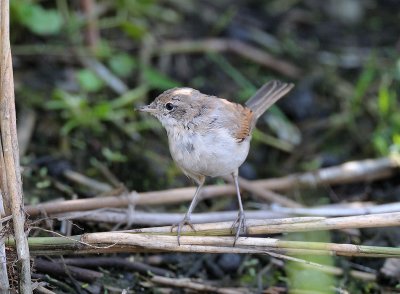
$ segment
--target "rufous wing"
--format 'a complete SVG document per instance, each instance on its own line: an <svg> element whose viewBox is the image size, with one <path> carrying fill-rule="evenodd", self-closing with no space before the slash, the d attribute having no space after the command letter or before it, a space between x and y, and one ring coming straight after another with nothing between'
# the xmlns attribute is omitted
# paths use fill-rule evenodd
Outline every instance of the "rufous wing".
<svg viewBox="0 0 400 294"><path fill-rule="evenodd" d="M253 127L252 123L253 119L253 111L249 108L243 106L239 104L230 102L224 99L219 100L223 104L221 108L223 108L223 119L220 115L220 120L223 125L223 127L227 129L232 136L237 142L241 142L250 136Z"/></svg>
<svg viewBox="0 0 400 294"><path fill-rule="evenodd" d="M252 129L253 112L248 108L244 107L240 105L237 105L238 108L242 108L239 110L240 114L238 124L236 131L233 135L238 142L242 142L243 141L248 137L250 136Z"/></svg>

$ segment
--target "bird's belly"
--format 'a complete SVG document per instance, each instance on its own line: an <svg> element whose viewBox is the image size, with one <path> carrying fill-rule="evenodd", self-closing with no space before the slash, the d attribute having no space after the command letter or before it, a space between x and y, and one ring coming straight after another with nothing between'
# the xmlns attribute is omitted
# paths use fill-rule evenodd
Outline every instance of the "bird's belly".
<svg viewBox="0 0 400 294"><path fill-rule="evenodd" d="M215 177L220 176L227 175L237 170L240 165L244 162L248 154L250 142L250 137L239 143L228 133L221 129L211 134L209 133L201 134L192 132L183 134L170 134L169 139L169 144L172 157L179 167L188 175L193 174Z"/></svg>

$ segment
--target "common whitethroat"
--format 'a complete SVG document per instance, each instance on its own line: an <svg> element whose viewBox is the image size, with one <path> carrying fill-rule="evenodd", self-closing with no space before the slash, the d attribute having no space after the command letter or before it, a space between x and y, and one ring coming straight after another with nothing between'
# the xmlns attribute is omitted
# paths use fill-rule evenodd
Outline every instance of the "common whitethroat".
<svg viewBox="0 0 400 294"><path fill-rule="evenodd" d="M194 230L190 217L194 209L207 176L214 177L219 176L232 175L236 189L239 207L238 216L232 226L232 232L236 227L234 246L242 230L245 232L245 216L242 204L238 180L238 169L245 160L248 154L252 132L260 116L272 105L292 89L294 85L274 80L265 84L246 102L245 106L220 98L203 94L192 88L174 88L161 93L150 105L139 107L139 111L147 112L156 117L167 131L170 152L177 165L181 168L185 175L194 180L198 185L190 206L182 221L172 226L171 231L177 226L178 245L180 242L181 227L188 225Z"/></svg>

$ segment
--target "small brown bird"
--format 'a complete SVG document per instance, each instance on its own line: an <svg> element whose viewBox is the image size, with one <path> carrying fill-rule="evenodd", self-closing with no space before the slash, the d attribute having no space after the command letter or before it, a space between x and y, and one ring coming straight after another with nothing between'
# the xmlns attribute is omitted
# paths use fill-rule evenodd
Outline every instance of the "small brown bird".
<svg viewBox="0 0 400 294"><path fill-rule="evenodd" d="M252 132L259 117L272 105L291 90L294 85L275 81L270 81L260 88L243 106L218 97L205 95L194 89L188 88L174 88L166 91L157 97L150 105L139 108L139 111L148 112L157 118L167 131L170 151L173 159L186 175L195 181L198 186L188 210L183 220L171 228L177 227L178 244L179 244L181 230L184 225L188 225L194 230L190 217L199 197L201 189L205 181L206 176L214 177L219 176L232 175L235 184L239 207L238 217L232 226L232 231L236 228L236 233L234 241L234 246L241 230L245 231L245 216L242 204L238 181L238 169L245 160L248 154Z"/></svg>

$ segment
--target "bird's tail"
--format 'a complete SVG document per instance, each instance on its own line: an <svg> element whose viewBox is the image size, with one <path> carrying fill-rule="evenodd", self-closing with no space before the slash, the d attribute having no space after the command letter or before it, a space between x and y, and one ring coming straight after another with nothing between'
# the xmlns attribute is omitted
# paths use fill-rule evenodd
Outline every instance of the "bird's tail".
<svg viewBox="0 0 400 294"><path fill-rule="evenodd" d="M291 83L284 83L277 80L273 80L263 85L245 104L249 108L253 111L254 117L254 125L257 120L265 111L286 94L295 86Z"/></svg>

